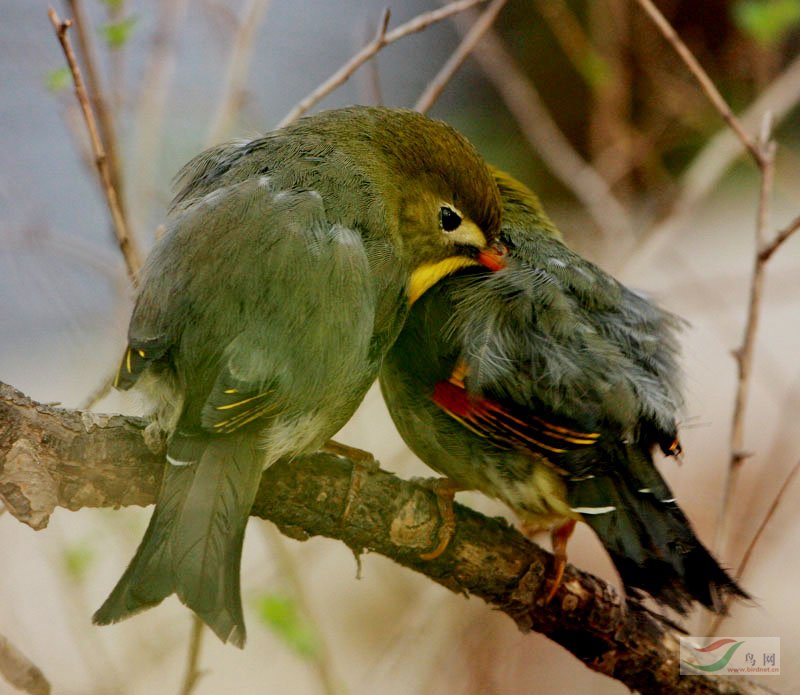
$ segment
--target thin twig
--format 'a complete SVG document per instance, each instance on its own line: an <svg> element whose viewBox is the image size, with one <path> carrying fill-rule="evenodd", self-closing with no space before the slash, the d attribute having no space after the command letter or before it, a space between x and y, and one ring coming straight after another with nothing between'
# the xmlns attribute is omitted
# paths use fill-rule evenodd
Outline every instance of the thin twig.
<svg viewBox="0 0 800 695"><path fill-rule="evenodd" d="M422 93L413 109L425 114L432 106L446 86L486 32L492 26L507 0L493 0L464 36L460 44Z"/></svg>
<svg viewBox="0 0 800 695"><path fill-rule="evenodd" d="M384 105L383 89L381 84L380 65L379 59L376 55L374 59L367 61L361 74L361 79L358 85L358 102L380 106ZM373 27L369 24L365 23L360 32L361 35L356 44L361 45L370 38L373 32Z"/></svg>
<svg viewBox="0 0 800 695"><path fill-rule="evenodd" d="M73 19L84 70L86 75L87 90L98 122L101 138L106 150L111 180L117 196L121 212L127 221L122 173L117 136L112 112L108 104L99 76L96 53L91 34L87 29L88 25L83 0L67 0Z"/></svg>
<svg viewBox="0 0 800 695"><path fill-rule="evenodd" d="M746 570L754 549L758 543L766 527L772 519L781 503L785 493L791 485L794 479L800 470L800 460L793 467L784 480L764 517L755 534L747 548L738 567L737 576L741 578Z"/></svg>
<svg viewBox="0 0 800 695"><path fill-rule="evenodd" d="M741 580L746 570L754 550L761 538L765 530L777 511L783 499L784 495L791 485L800 470L800 460L793 467L784 480L748 546L743 555L737 571L737 578ZM716 634L721 624L728 615L721 613L715 616L707 635L712 636Z"/></svg>
<svg viewBox="0 0 800 695"><path fill-rule="evenodd" d="M650 0L636 0L637 4L645 11L662 34L675 50L699 83L706 95L758 164L763 165L761 159L762 153L755 142L746 132L722 96L709 76L689 49L663 15Z"/></svg>
<svg viewBox="0 0 800 695"><path fill-rule="evenodd" d="M741 141L728 126L724 125L704 146L681 175L678 184L679 193L666 217L639 236L636 247L631 253L627 263L645 254L655 240L670 236L682 225L693 208L703 200L741 154L742 150ZM797 56L787 67L751 105L740 115L740 121L747 130L755 130L763 113L767 111L773 112L776 124L781 123L800 101L800 56Z"/></svg>
<svg viewBox="0 0 800 695"><path fill-rule="evenodd" d="M283 127L300 117L325 97L348 80L357 69L386 46L414 33L420 32L431 25L483 2L483 0L456 0L439 9L423 13L396 28L390 32L386 32L391 14L387 8L382 14L375 37L329 78L303 99L280 121L277 127Z"/></svg>
<svg viewBox="0 0 800 695"><path fill-rule="evenodd" d="M473 52L473 56L493 84L520 128L524 136L552 172L576 197L585 207L607 239L634 239L633 225L626 210L614 196L609 185L590 164L582 158L559 128L542 101L535 87L504 45L496 32L490 29ZM457 28L464 33L468 30L463 21L455 21Z"/></svg>
<svg viewBox="0 0 800 695"><path fill-rule="evenodd" d="M78 406L82 410L90 410L110 393L113 386L114 378L116 371L116 367L113 372L105 375L99 385L90 393L86 397Z"/></svg>
<svg viewBox="0 0 800 695"><path fill-rule="evenodd" d="M77 98L82 110L92 146L95 162L112 219L118 245L123 256L131 283L136 285L138 271L141 265L141 256L134 240L130 237L125 219L120 208L118 196L111 179L108 161L97 127L83 80L68 34L72 21L68 20L62 21L53 8L49 8L48 15L64 52L69 68L72 74Z"/></svg>
<svg viewBox="0 0 800 695"><path fill-rule="evenodd" d="M2 635L0 635L0 674L14 689L33 695L49 695L52 687L40 669Z"/></svg>
<svg viewBox="0 0 800 695"><path fill-rule="evenodd" d="M256 37L265 17L271 0L249 0L244 10L235 35L223 85L224 92L218 109L212 121L207 140L211 145L223 139L242 106L244 99L246 83Z"/></svg>
<svg viewBox="0 0 800 695"><path fill-rule="evenodd" d="M772 241L762 248L759 253L759 259L765 264L780 247L785 242L796 232L800 229L800 215L798 215L788 226L778 232L775 236Z"/></svg>
<svg viewBox="0 0 800 695"><path fill-rule="evenodd" d="M711 102L748 151L759 168L761 176L756 227L756 237L746 322L741 345L733 353L736 360L738 376L732 419L730 442L730 460L724 482L714 548L719 552L723 550L727 541L733 508L733 496L743 463L748 455L744 448L745 419L757 330L759 321L767 261L773 252L764 253L770 246L767 237L774 172L775 144L772 140L773 117L769 111L765 112L758 140L754 142L747 134L699 63L662 15L649 0L635 0L647 13L690 70ZM786 238L794 232L789 225L788 232Z"/></svg>
<svg viewBox="0 0 800 695"><path fill-rule="evenodd" d="M199 660L204 633L204 623L196 614L192 613L192 625L187 655L186 670L180 691L180 695L191 695L195 687L204 673L198 667Z"/></svg>
<svg viewBox="0 0 800 695"><path fill-rule="evenodd" d="M718 552L723 551L727 542L733 508L732 504L733 496L743 463L748 455L744 449L744 438L745 420L756 337L759 322L765 275L766 263L760 259L759 250L765 247L770 213L770 198L773 184L775 145L771 140L771 116L768 112L765 116L764 123L757 147L761 177L756 227L756 240L746 321L741 345L733 353L736 360L738 376L732 419L729 466L724 480L722 497L716 532L715 547Z"/></svg>

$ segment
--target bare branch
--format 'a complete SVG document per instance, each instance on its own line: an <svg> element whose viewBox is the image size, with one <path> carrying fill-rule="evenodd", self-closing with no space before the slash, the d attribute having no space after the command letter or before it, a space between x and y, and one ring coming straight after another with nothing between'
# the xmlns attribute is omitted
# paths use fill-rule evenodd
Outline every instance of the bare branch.
<svg viewBox="0 0 800 695"><path fill-rule="evenodd" d="M493 0L466 34L456 50L425 89L413 109L425 114L432 106L453 76L458 70L486 32L490 28L505 5L507 0Z"/></svg>
<svg viewBox="0 0 800 695"><path fill-rule="evenodd" d="M112 182L108 159L101 141L81 73L67 33L72 23L70 19L62 22L54 9L50 7L48 14L62 48L74 81L75 92L83 113L95 158L95 162L111 215L118 244L126 265L127 272L132 284L136 285L138 271L141 266L141 255L135 241L130 237L127 224L121 210L117 192Z"/></svg>
<svg viewBox="0 0 800 695"><path fill-rule="evenodd" d="M761 538L766 528L778 509L783 499L784 495L791 485L800 470L800 460L793 467L782 483L759 526L744 553L741 561L738 567L737 576L740 580L747 568L754 550ZM727 616L720 614L715 617L711 625L708 635L712 636L716 634L720 626Z"/></svg>
<svg viewBox="0 0 800 695"><path fill-rule="evenodd" d="M724 482L715 540L715 547L718 552L723 550L727 542L733 511L732 501L743 463L747 457L744 451L744 432L755 345L761 310L766 267L766 261L762 260L759 251L765 247L770 213L770 199L772 191L774 174L775 144L771 140L772 116L768 113L764 116L762 128L757 145L761 176L756 227L756 239L746 321L741 345L734 351L738 372L737 386L734 403L730 441L730 460Z"/></svg>
<svg viewBox="0 0 800 695"><path fill-rule="evenodd" d="M742 143L731 129L724 125L720 131L712 137L682 174L678 185L679 193L667 217L640 236L629 260L645 253L648 246L653 240L669 235L682 224L688 214L711 190L742 152ZM741 115L740 120L746 130L755 130L764 113L768 111L774 114L776 123L782 121L800 101L800 56L797 56L786 68Z"/></svg>
<svg viewBox="0 0 800 695"><path fill-rule="evenodd" d="M379 469L366 474L345 524L342 520L354 463L341 457L320 453L276 464L266 471L251 514L274 521L285 534L301 539L319 535L341 540L356 552L368 550L379 553L453 591L477 596L513 619L521 631L538 630L573 653L585 665L642 692L675 695L705 693L757 693L766 691L743 679L679 675L678 639L670 627L632 599L624 600L609 584L569 565L555 599L545 604L551 555L530 542L503 520L488 518L456 503L457 531L446 552L432 562L420 559L420 551L435 545L440 521L435 497L429 490ZM153 503L164 465L163 452L154 453L144 443L142 419L58 409L33 402L9 386L0 384L0 496L16 519L41 529L56 506L76 510L83 507L142 505Z"/></svg>
<svg viewBox="0 0 800 695"><path fill-rule="evenodd" d="M722 117L737 136L759 166L763 166L762 153L753 140L746 132L708 75L695 57L662 14L650 0L635 0L646 13L680 57L697 80L703 90Z"/></svg>
<svg viewBox="0 0 800 695"><path fill-rule="evenodd" d="M187 655L187 659L186 670L180 691L180 695L191 695L200 679L205 674L198 667L203 638L205 633L204 624L200 618L196 615L192 613L192 626Z"/></svg>
<svg viewBox="0 0 800 695"><path fill-rule="evenodd" d="M107 153L111 180L123 215L127 220L121 163L119 155L119 149L113 117L100 80L96 55L91 37L91 32L87 30L87 24L83 0L67 0L70 9L73 17L88 88L88 92L98 121L102 140Z"/></svg>
<svg viewBox="0 0 800 695"><path fill-rule="evenodd" d="M585 161L571 145L548 111L534 86L506 48L496 32L489 30L473 52L473 56L498 92L531 146L554 174L576 197L585 207L607 240L634 239L633 225L626 210L614 196L609 185L590 164ZM456 25L463 34L467 31L464 21L456 21Z"/></svg>
<svg viewBox="0 0 800 695"><path fill-rule="evenodd" d="M459 0L449 3L442 8L421 14L391 31L387 32L390 13L388 9L384 10L374 39L366 45L329 78L296 105L279 123L277 127L283 127L300 117L325 97L347 81L358 68L373 57L383 48L409 35L423 30L431 25L483 2L483 0Z"/></svg>
<svg viewBox="0 0 800 695"><path fill-rule="evenodd" d="M796 232L800 229L800 215L798 215L788 226L778 232L772 240L759 251L759 259L765 264L780 247L785 242Z"/></svg>
<svg viewBox="0 0 800 695"><path fill-rule="evenodd" d="M40 669L2 635L0 633L0 672L7 682L17 689L31 695L49 695L52 687Z"/></svg>

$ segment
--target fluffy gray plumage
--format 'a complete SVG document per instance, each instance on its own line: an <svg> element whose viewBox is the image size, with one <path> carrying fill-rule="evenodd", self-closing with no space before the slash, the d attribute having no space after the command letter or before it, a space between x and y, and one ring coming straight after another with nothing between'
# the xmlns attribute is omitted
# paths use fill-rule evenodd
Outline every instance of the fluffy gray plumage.
<svg viewBox="0 0 800 695"><path fill-rule="evenodd" d="M382 390L394 421L406 442L424 462L465 489L477 489L508 504L528 528L554 527L568 519L581 519L593 528L611 556L629 592L643 591L683 613L694 599L714 610L723 611L725 596L747 596L700 543L654 464L651 451L658 446L668 454L679 454L676 419L681 403L677 332L683 322L625 286L565 246L532 192L500 171L496 173L505 208L500 239L508 246L507 267L494 273L471 269L445 279L415 304L398 339L384 361L380 377Z"/></svg>

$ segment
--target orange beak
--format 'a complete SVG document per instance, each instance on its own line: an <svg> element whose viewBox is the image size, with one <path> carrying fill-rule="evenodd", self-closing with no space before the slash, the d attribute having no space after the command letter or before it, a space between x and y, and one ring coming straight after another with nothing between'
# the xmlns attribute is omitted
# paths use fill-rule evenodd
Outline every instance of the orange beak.
<svg viewBox="0 0 800 695"><path fill-rule="evenodd" d="M500 270L506 267L506 257L508 250L506 246L500 242L496 242L489 247L480 251L477 259L480 264L493 272Z"/></svg>

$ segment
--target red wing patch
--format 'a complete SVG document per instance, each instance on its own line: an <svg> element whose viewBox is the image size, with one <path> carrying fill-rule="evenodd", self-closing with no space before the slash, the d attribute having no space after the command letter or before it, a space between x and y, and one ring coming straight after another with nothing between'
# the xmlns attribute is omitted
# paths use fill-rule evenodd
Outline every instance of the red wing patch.
<svg viewBox="0 0 800 695"><path fill-rule="evenodd" d="M490 440L499 446L525 449L546 455L557 454L597 444L601 433L584 433L554 423L534 414L510 408L490 399L469 395L458 377L454 374L452 380L436 383L432 400L444 411L474 433Z"/></svg>

